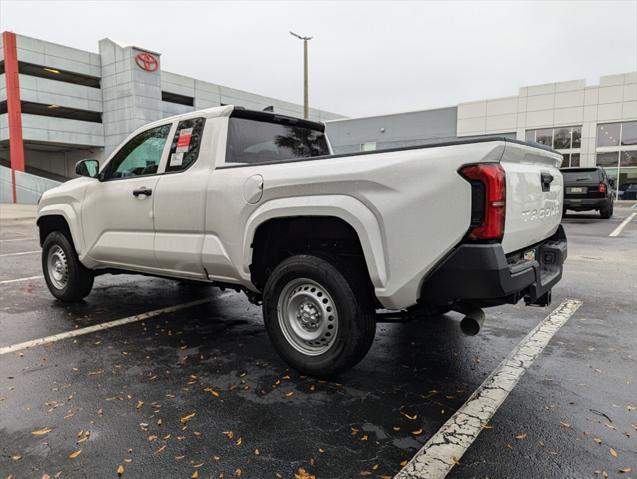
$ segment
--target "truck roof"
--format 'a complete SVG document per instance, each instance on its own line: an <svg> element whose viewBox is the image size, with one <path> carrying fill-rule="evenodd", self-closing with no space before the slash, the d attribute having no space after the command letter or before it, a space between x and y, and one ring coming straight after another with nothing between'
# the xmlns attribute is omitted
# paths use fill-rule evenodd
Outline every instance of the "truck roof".
<svg viewBox="0 0 637 479"><path fill-rule="evenodd" d="M221 106L208 108L171 116L146 124L134 131L133 134L140 130L144 130L150 127L157 126L177 120L184 120L194 118L200 118L231 117L229 116L266 121L270 121L280 123L287 123L305 127L323 132L325 131L325 124L321 122L312 121L272 112L247 109L239 106L231 105L225 105Z"/></svg>

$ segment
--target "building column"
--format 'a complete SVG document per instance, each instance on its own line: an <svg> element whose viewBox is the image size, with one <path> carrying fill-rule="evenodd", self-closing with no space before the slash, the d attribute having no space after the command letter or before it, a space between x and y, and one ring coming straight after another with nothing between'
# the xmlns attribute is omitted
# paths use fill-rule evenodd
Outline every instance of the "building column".
<svg viewBox="0 0 637 479"><path fill-rule="evenodd" d="M15 171L25 172L25 165L24 148L22 132L21 111L19 80L16 39L16 33L6 31L2 33L4 57L8 120L9 134L9 146L10 162L12 178L12 193L13 203L17 202L16 184Z"/></svg>

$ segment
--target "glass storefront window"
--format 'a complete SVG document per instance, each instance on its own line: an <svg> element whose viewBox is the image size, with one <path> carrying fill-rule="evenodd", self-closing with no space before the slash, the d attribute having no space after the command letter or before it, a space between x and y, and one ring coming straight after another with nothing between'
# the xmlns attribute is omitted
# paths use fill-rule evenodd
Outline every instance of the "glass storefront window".
<svg viewBox="0 0 637 479"><path fill-rule="evenodd" d="M613 124L602 124L598 125L597 138L597 147L619 146L620 142L620 137L621 123L615 123Z"/></svg>
<svg viewBox="0 0 637 479"><path fill-rule="evenodd" d="M563 161L561 166L562 168L571 167L576 167L580 166L580 155L579 153L575 153L567 154L569 153L564 153L562 154L563 158Z"/></svg>
<svg viewBox="0 0 637 479"><path fill-rule="evenodd" d="M601 166L606 168L613 167L618 167L618 160L619 156L618 152L610 152L608 153L597 153L596 164L597 166Z"/></svg>
<svg viewBox="0 0 637 479"><path fill-rule="evenodd" d="M541 129L536 131L536 138L535 140L537 143L552 147L553 141L553 129Z"/></svg>
<svg viewBox="0 0 637 479"><path fill-rule="evenodd" d="M571 128L555 128L554 135L553 148L558 149L571 149Z"/></svg>
<svg viewBox="0 0 637 479"><path fill-rule="evenodd" d="M563 153L562 156L563 156L563 160L561 166L561 168L569 167L570 165L570 155L568 154Z"/></svg>
<svg viewBox="0 0 637 479"><path fill-rule="evenodd" d="M525 140L528 142L535 142L535 130L527 130L525 134Z"/></svg>
<svg viewBox="0 0 637 479"><path fill-rule="evenodd" d="M620 159L620 167L637 167L637 150L633 151L622 151L620 154L621 158Z"/></svg>
<svg viewBox="0 0 637 479"><path fill-rule="evenodd" d="M582 128L580 127L573 127L572 130L572 141L571 148L580 148L581 146L581 132Z"/></svg>
<svg viewBox="0 0 637 479"><path fill-rule="evenodd" d="M621 145L637 145L637 121L632 122L626 122L622 124Z"/></svg>
<svg viewBox="0 0 637 479"><path fill-rule="evenodd" d="M553 148L564 154L567 153L571 154L573 153L561 150L577 150L581 148L581 136L582 126L567 126L565 127L550 128L531 130L525 131L525 140L528 142L536 142Z"/></svg>
<svg viewBox="0 0 637 479"><path fill-rule="evenodd" d="M570 155L570 166L572 167L576 167L580 166L580 154L578 153L574 153Z"/></svg>

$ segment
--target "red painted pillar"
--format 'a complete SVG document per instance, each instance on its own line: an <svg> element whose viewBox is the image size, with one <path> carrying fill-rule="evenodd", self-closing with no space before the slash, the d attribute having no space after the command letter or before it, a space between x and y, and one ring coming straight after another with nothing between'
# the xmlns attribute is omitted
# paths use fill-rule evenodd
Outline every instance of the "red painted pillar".
<svg viewBox="0 0 637 479"><path fill-rule="evenodd" d="M16 40L15 33L6 31L2 33L3 44L8 116L10 161L12 176L12 194L14 204L17 200L16 193L15 171L25 171L25 165L24 148L22 132L21 111L19 80Z"/></svg>

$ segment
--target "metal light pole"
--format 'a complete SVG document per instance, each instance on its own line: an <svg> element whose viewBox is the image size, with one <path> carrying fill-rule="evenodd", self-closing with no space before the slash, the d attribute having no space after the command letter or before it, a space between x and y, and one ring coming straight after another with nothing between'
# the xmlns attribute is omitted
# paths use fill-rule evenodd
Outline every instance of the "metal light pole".
<svg viewBox="0 0 637 479"><path fill-rule="evenodd" d="M312 39L313 37L302 36L290 31L290 34L304 42L304 118L307 119L309 118L309 105L308 82L308 41Z"/></svg>

